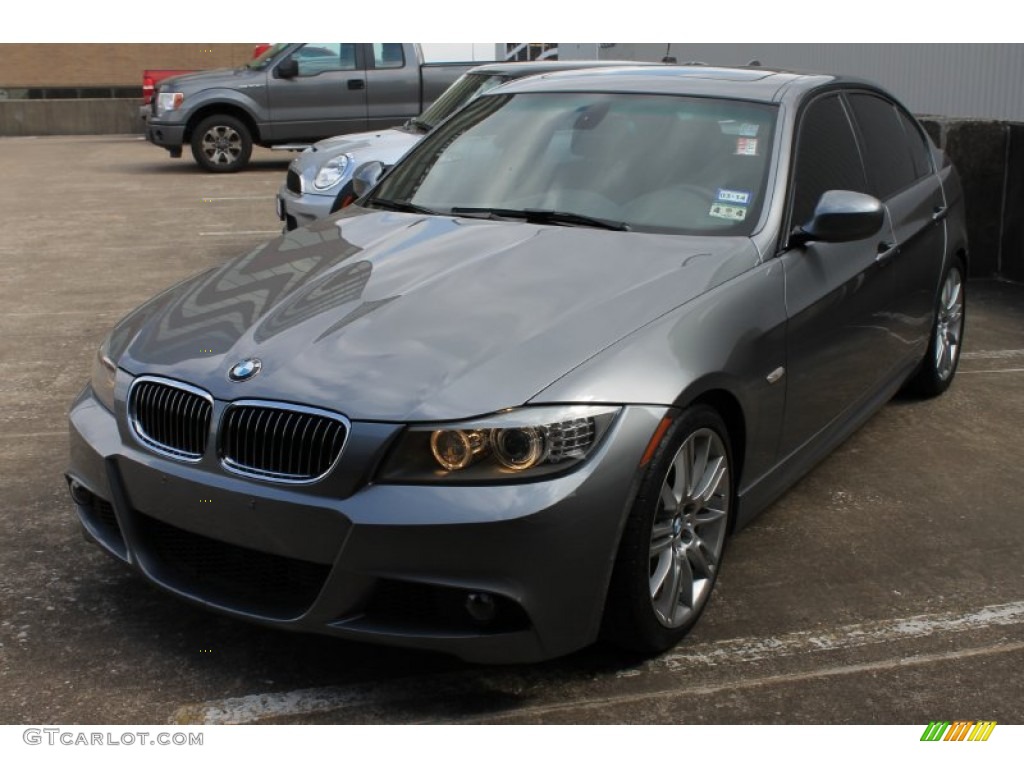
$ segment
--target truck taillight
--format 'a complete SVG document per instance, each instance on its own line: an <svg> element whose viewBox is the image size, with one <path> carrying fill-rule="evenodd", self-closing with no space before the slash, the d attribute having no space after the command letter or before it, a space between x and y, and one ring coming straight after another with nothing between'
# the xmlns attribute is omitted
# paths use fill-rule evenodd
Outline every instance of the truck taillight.
<svg viewBox="0 0 1024 768"><path fill-rule="evenodd" d="M144 76L142 90L143 104L147 104L151 102L154 94L155 85L152 77L148 76Z"/></svg>

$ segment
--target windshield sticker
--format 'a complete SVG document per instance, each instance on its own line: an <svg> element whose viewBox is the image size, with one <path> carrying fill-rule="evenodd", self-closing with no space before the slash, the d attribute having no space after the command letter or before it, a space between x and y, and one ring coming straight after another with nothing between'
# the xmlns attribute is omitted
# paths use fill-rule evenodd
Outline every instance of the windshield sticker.
<svg viewBox="0 0 1024 768"><path fill-rule="evenodd" d="M739 123L735 121L728 121L720 123L721 127L722 133L730 136L755 137L758 135L760 125L755 123Z"/></svg>
<svg viewBox="0 0 1024 768"><path fill-rule="evenodd" d="M758 139L747 137L739 137L737 140L735 155L753 156L757 156Z"/></svg>
<svg viewBox="0 0 1024 768"><path fill-rule="evenodd" d="M751 199L751 192L725 189L717 189L716 201L720 203L726 203L745 206L749 204Z"/></svg>
<svg viewBox="0 0 1024 768"><path fill-rule="evenodd" d="M708 215L712 217L736 221L743 221L747 214L747 208L744 206L715 203L711 208Z"/></svg>

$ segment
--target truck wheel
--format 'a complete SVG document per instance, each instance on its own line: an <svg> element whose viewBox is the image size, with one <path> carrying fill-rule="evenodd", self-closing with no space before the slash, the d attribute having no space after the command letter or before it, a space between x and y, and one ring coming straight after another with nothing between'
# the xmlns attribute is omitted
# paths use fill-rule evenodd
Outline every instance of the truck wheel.
<svg viewBox="0 0 1024 768"><path fill-rule="evenodd" d="M252 150L252 139L249 129L241 119L227 115L213 115L202 120L192 132L191 149L196 162L207 171L226 173L236 172L247 166Z"/></svg>

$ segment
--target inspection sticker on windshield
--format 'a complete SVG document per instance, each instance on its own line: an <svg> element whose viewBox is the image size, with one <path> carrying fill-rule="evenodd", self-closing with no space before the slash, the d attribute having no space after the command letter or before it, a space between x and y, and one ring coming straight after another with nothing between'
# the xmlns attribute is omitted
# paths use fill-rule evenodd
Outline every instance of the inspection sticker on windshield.
<svg viewBox="0 0 1024 768"><path fill-rule="evenodd" d="M708 215L712 217L720 218L735 221L742 221L745 219L747 212L746 206L738 205L731 205L719 203L715 203L711 208Z"/></svg>
<svg viewBox="0 0 1024 768"><path fill-rule="evenodd" d="M725 189L717 189L716 202L721 203L726 203L744 206L749 204L751 196L751 192Z"/></svg>
<svg viewBox="0 0 1024 768"><path fill-rule="evenodd" d="M758 138L740 137L737 138L735 155L757 156Z"/></svg>

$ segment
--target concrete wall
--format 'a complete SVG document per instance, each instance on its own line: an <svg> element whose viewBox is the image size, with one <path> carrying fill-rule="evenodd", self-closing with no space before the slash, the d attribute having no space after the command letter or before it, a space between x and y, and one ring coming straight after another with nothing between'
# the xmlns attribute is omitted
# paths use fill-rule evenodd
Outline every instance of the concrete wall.
<svg viewBox="0 0 1024 768"><path fill-rule="evenodd" d="M933 138L945 149L959 172L964 188L971 262L970 273L974 276L987 277L996 276L1024 283L1024 125L985 121L960 121L941 119L925 119L925 124Z"/></svg>
<svg viewBox="0 0 1024 768"><path fill-rule="evenodd" d="M0 100L0 136L61 135L111 134L141 133L142 126L139 116L140 99L67 99L63 100Z"/></svg>

